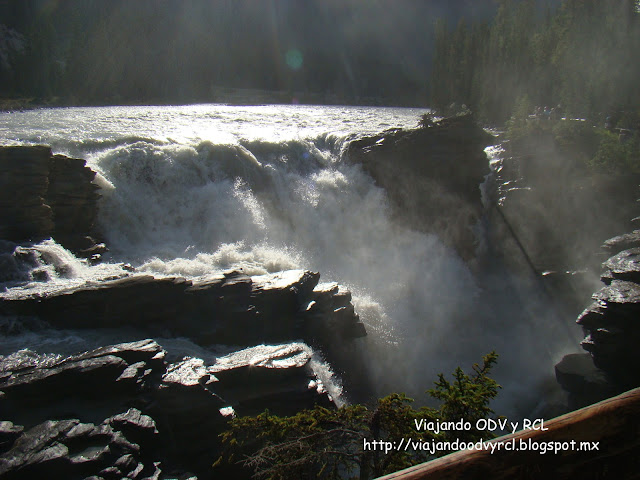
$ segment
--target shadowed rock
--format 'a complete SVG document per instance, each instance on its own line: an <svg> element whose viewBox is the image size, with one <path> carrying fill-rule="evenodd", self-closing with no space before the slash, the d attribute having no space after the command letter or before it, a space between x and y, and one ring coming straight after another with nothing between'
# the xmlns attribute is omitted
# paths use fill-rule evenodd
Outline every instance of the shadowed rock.
<svg viewBox="0 0 640 480"><path fill-rule="evenodd" d="M312 343L328 347L335 342L347 342L366 333L345 292L323 293L322 298L335 297L335 301L328 300L335 308L322 308L311 318L305 310L314 298L314 288L318 285L319 274L301 270L292 270L272 274L250 277L240 272L232 271L191 282L183 278L155 278L151 276L138 275L71 288L42 295L0 298L0 314L35 317L48 321L57 328L91 328L133 326L145 329L153 334L169 334L188 337L201 344L254 345L258 343L286 342L302 338Z"/></svg>
<svg viewBox="0 0 640 480"><path fill-rule="evenodd" d="M85 160L71 158L61 155L53 155L50 147L42 146L9 146L0 148L0 239L15 241L37 241L53 236L63 245L76 253L81 254L83 250L93 254L101 254L106 249L96 247L96 243L91 237L94 233L94 224L97 216L98 186L93 183L96 173L87 166Z"/></svg>
<svg viewBox="0 0 640 480"><path fill-rule="evenodd" d="M602 370L596 367L590 354L587 353L583 354L573 354L565 355L561 361L555 367L555 371L556 379L563 389L570 393L568 406L570 410L578 409L619 393L613 384L611 378Z"/></svg>
<svg viewBox="0 0 640 480"><path fill-rule="evenodd" d="M586 336L581 343L582 347L591 354L595 365L605 371L619 389L632 387L640 384L640 351L637 347L640 340L640 327L638 320L640 313L640 285L634 282L619 280L612 280L610 284L604 287L593 295L595 302L578 317L577 323L583 326ZM611 262L610 267L620 262Z"/></svg>
<svg viewBox="0 0 640 480"><path fill-rule="evenodd" d="M621 280L626 280L634 282L640 281L640 248L634 248L622 251L607 260L603 265L607 270L602 277L603 282L610 284L614 279Z"/></svg>
<svg viewBox="0 0 640 480"><path fill-rule="evenodd" d="M0 410L5 418L26 425L32 425L45 419L72 415L84 421L98 421L121 410L145 391L149 391L158 380L164 369L164 349L151 339L142 341L99 348L92 351L70 356L53 362L37 362L25 365L8 364L0 360L0 391L5 394L0 399Z"/></svg>
<svg viewBox="0 0 640 480"><path fill-rule="evenodd" d="M291 406L322 402L328 408L331 403L322 381L316 376L311 365L313 351L306 345L299 342L281 345L261 345L242 350L219 358L209 370L215 377L216 383L211 387L217 392L241 415L256 414L267 408L271 411L278 411L282 414L294 414L298 409L288 410L287 403ZM296 403L291 403L291 399L297 399Z"/></svg>
<svg viewBox="0 0 640 480"><path fill-rule="evenodd" d="M602 247L609 255L614 255L624 250L634 248L640 248L640 230L634 230L633 232L617 236L609 239L605 241Z"/></svg>
<svg viewBox="0 0 640 480"><path fill-rule="evenodd" d="M373 177L377 185L385 189L391 200L396 217L413 228L423 231L436 233L446 242L455 247L464 258L471 258L474 253L474 239L469 227L477 222L482 210L479 186L489 172L488 163L484 148L494 142L493 138L475 123L471 115L463 115L442 120L428 127L411 130L395 129L349 142L348 158L351 162L361 164L364 170Z"/></svg>
<svg viewBox="0 0 640 480"><path fill-rule="evenodd" d="M0 357L0 478L83 478L93 475L103 478L147 478L141 472L152 474L159 470L158 461L184 469L207 472L219 452L218 434L224 430L230 414L235 410L240 415L257 413L267 408L279 415L287 414L319 404L330 407L332 403L313 365L311 349L306 344L261 345L222 356L212 365L207 365L203 359L187 357L170 365L165 362L165 351L153 339L104 347L63 358L44 361L32 356L25 362ZM155 456L150 463L143 452L150 452Z"/></svg>
<svg viewBox="0 0 640 480"><path fill-rule="evenodd" d="M26 431L15 440L11 449L0 456L0 477L5 479L44 478L66 480L76 478L86 478L92 476L105 479L129 479L156 478L160 473L152 447L151 442L146 442L142 446L129 440L128 436L148 439L158 435L154 421L133 408L124 413L107 419L101 424L83 423L76 419L46 421Z"/></svg>

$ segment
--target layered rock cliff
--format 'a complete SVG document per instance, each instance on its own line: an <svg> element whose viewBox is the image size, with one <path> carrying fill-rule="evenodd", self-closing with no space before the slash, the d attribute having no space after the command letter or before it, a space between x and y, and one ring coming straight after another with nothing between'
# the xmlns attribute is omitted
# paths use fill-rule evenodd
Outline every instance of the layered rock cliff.
<svg viewBox="0 0 640 480"><path fill-rule="evenodd" d="M94 173L82 160L52 154L49 147L0 147L0 281L4 283L0 298L0 334L9 341L18 336L62 336L101 338L105 332L136 340L69 354L46 354L27 348L0 357L0 478L193 478L190 471L207 479L218 452L218 436L232 415L256 414L267 408L278 414L290 414L317 404L332 408L342 400L340 380L333 377L332 368L343 373L354 389L368 389L368 382L353 356L354 340L367 334L351 302L351 292L336 284L319 284L320 274L299 269L254 276L235 270L189 280L181 277L161 278L136 273L130 265L117 270L117 275L88 282L53 282L73 277L68 265L46 252L55 245L50 236L78 254L89 256L99 253L92 238L99 196ZM185 343L200 356L180 355L181 347L166 350L151 336L173 345ZM39 283L38 293L20 290L21 285Z"/></svg>
<svg viewBox="0 0 640 480"><path fill-rule="evenodd" d="M496 187L495 206L492 223L495 233L494 242L499 243L501 237L504 257L519 258L521 267L529 269L543 287L548 308L557 311L558 321L566 321L569 328L578 332L582 327L585 337L581 345L588 353L569 353L555 367L556 378L568 395L568 409L573 410L607 398L639 385L637 346L638 333L633 320L637 314L637 287L633 247L639 247L637 233L618 235L631 227L630 219L638 214L638 177L631 174L625 176L592 172L577 156L563 150L551 134L541 131L514 145L507 144L494 165ZM514 239L509 252L509 238Z"/></svg>
<svg viewBox="0 0 640 480"><path fill-rule="evenodd" d="M86 251L87 255L99 253L99 249L95 251L95 242L90 235L95 235L94 224L97 216L99 193L99 187L93 183L96 173L87 166L85 160L71 158L61 155L53 155L50 147L42 146L9 146L0 148L0 239L15 241L37 241L54 236L64 246L77 253Z"/></svg>
<svg viewBox="0 0 640 480"><path fill-rule="evenodd" d="M494 142L494 138L478 126L471 115L462 115L444 119L414 130L392 130L351 142L347 153L350 161L361 165L388 194L397 219L418 230L437 233L440 238L455 248L465 258L473 257L475 240L470 227L476 224L482 213L482 204L479 186L489 172L488 161L483 149Z"/></svg>
<svg viewBox="0 0 640 480"><path fill-rule="evenodd" d="M277 346L260 346L221 355L210 365L197 358L169 361L165 350L154 340L106 346L91 351L56 359L35 355L28 357L17 354L0 359L0 406L3 420L0 424L0 478L84 478L94 475L98 478L155 478L173 467L206 473L215 460L219 446L217 435L224 427L231 414L255 414L268 407L271 411L286 414L317 404L331 406L331 401L312 366L311 348L299 343Z"/></svg>
<svg viewBox="0 0 640 480"><path fill-rule="evenodd" d="M637 231L614 237L606 241L602 250L607 256L616 253L602 264L604 271L601 276L604 286L592 295L592 303L578 316L576 323L582 327L585 337L580 346L589 353L567 355L556 367L556 375L563 388L569 392L572 406L581 406L640 385L640 353L637 347L640 337L640 326L637 321L640 310L640 240Z"/></svg>

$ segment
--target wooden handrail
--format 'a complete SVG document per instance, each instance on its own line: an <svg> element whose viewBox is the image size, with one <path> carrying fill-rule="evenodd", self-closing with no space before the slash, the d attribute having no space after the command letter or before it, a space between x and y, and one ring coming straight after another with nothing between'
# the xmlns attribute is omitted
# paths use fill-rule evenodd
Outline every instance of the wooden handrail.
<svg viewBox="0 0 640 480"><path fill-rule="evenodd" d="M544 422L545 431L535 430L523 430L494 439L491 443L501 443L513 446L529 445L533 442L558 442L561 447L571 446L571 441L575 442L574 446L565 450L541 454L540 450L510 451L504 448L489 450L464 450L400 471L379 478L378 480L419 480L488 479L492 480L509 479L640 479L640 387L598 403Z"/></svg>

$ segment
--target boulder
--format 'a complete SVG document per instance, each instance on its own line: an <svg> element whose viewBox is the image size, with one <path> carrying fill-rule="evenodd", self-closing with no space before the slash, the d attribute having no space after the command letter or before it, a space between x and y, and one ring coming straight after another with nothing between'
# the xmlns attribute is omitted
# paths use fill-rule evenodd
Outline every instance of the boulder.
<svg viewBox="0 0 640 480"><path fill-rule="evenodd" d="M25 282L30 280L29 271L38 266L38 262L36 253L28 248L9 241L0 240L0 283L16 283Z"/></svg>

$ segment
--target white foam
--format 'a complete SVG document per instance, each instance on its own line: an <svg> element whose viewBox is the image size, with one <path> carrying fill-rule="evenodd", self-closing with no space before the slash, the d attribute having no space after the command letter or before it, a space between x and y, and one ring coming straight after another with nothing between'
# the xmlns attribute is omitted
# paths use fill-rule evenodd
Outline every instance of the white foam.
<svg viewBox="0 0 640 480"><path fill-rule="evenodd" d="M452 371L456 365L468 366L493 348L504 354L502 361L518 373L508 381L527 382L525 373L531 372L533 352L549 349L549 339L532 335L527 324L526 298L535 299L534 287L514 288L512 296L487 295L485 285L479 284L461 259L435 236L417 232L392 220L387 195L360 167L345 163L341 157L348 139L358 134L379 132L388 127L415 126L420 111L396 109L270 106L244 107L206 105L183 107L133 107L68 109L0 114L7 126L0 128L1 143L50 143L56 151L84 156L100 174L97 183L107 187L100 205L100 227L107 237L112 262L130 262L146 273L198 277L237 267L252 275L299 268L321 272L323 281L336 281L353 289L354 302L369 331L364 349L383 394L395 389L413 393L430 387L436 373ZM60 257L69 267L66 283L90 278L95 268ZM543 330L548 318L535 314L536 327ZM506 276L499 281L510 284Z"/></svg>

